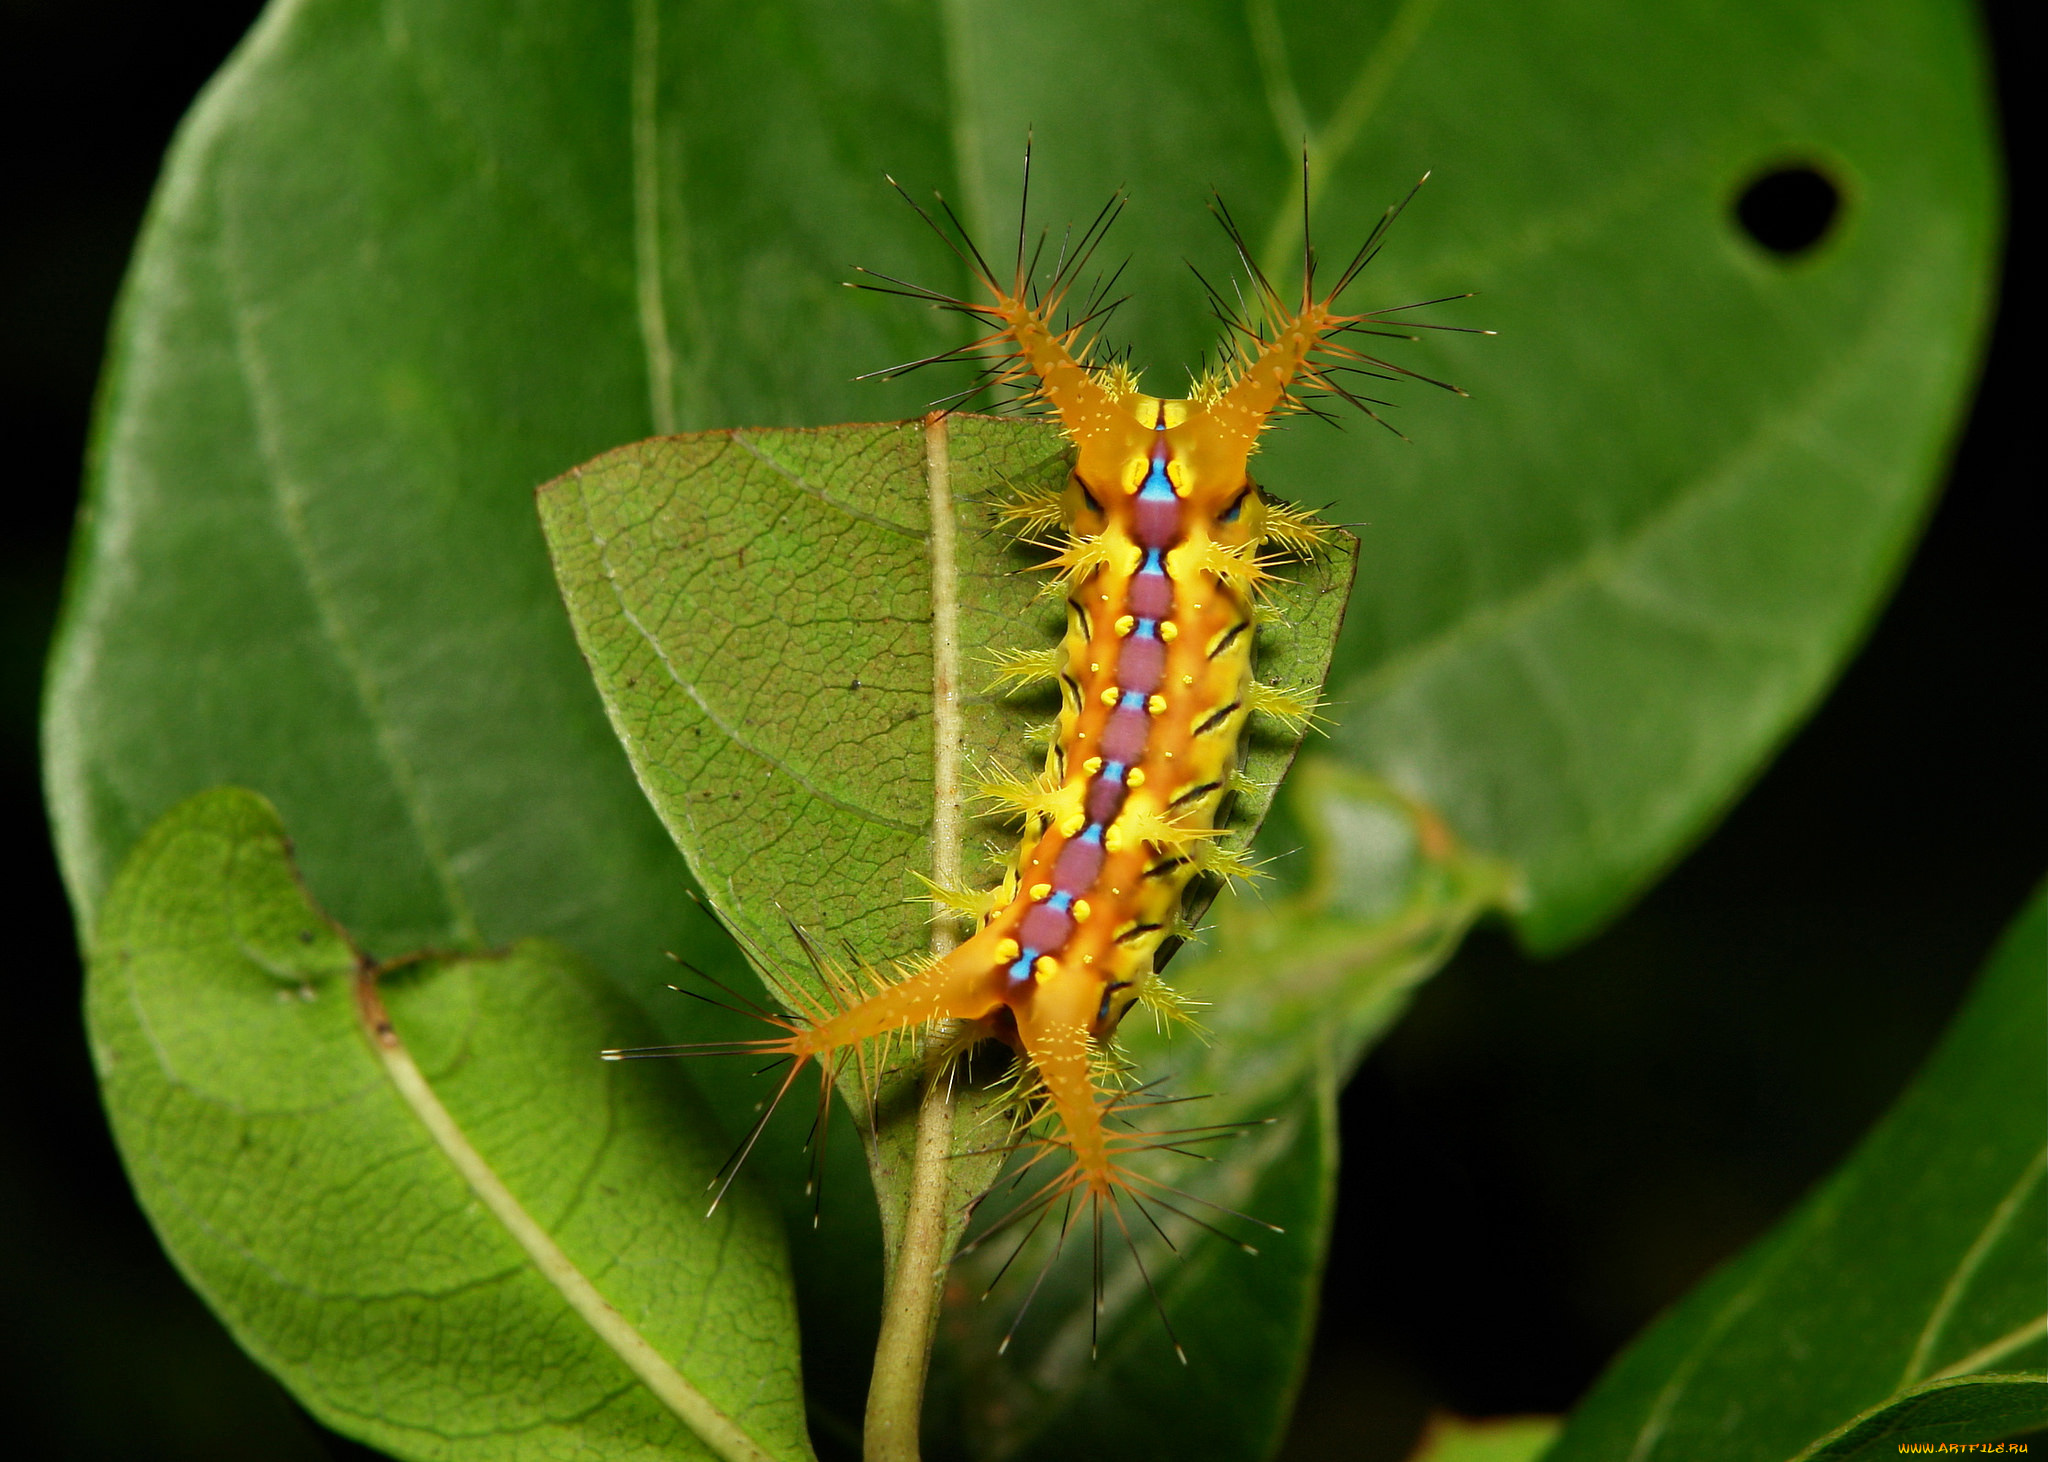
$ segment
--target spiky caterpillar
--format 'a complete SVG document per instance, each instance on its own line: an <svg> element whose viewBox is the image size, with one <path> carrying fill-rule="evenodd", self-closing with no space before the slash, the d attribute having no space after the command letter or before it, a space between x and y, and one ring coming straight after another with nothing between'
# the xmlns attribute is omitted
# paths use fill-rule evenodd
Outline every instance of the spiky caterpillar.
<svg viewBox="0 0 2048 1462"><path fill-rule="evenodd" d="M950 902L980 914L980 929L947 955L900 971L894 982L782 1021L788 1034L753 1046L796 1058L783 1086L813 1057L831 1066L870 1040L948 1019L1012 1041L1027 1067L1027 1086L1054 1114L1073 1165L1042 1197L1077 1190L1099 1201L1131 1183L1118 1155L1139 1142L1104 1123L1115 1097L1097 1081L1098 1054L1133 1003L1172 1004L1155 970L1160 943L1176 930L1189 882L1201 872L1239 869L1216 845L1251 716L1262 711L1298 722L1313 709L1308 694L1259 684L1253 674L1258 589L1273 575L1267 547L1310 553L1326 533L1306 514L1265 499L1246 468L1263 429L1308 386L1360 403L1326 373L1341 361L1386 365L1333 337L1384 321L1383 315L1340 315L1334 303L1377 245L1378 229L1329 295L1315 297L1310 266L1299 307L1287 308L1253 267L1260 316L1231 322L1250 342L1181 401L1146 395L1122 366L1090 370L1082 326L1055 326L1071 265L1058 272L1044 300L1032 296L1021 243L1015 280L1003 287L970 245L962 254L988 295L968 302L903 285L904 291L986 320L993 332L958 352L1000 350L997 378L1025 382L1056 414L1075 447L1075 468L1059 500L1014 503L1006 516L1055 554L1045 565L1068 600L1069 626L1059 653L1015 652L1001 669L1012 680L1050 675L1062 688L1062 711L1041 779L984 789L1025 820L1026 831L1002 886L980 898L946 890Z"/></svg>

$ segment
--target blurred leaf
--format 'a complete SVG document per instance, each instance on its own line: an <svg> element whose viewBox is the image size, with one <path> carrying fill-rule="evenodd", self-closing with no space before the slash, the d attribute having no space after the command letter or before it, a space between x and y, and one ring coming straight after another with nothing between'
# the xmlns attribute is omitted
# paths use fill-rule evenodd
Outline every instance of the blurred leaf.
<svg viewBox="0 0 2048 1462"><path fill-rule="evenodd" d="M2041 1040L2048 1000L2042 969L2048 938L2048 897L2037 895L1994 956L1976 989L1913 1086L1842 1167L1777 1229L1696 1290L1623 1355L1571 1419L1549 1462L1740 1462L1895 1455L1902 1441L1988 1441L2048 1422L2048 1194L2040 1113L2048 1103L2048 1055Z"/></svg>
<svg viewBox="0 0 2048 1462"><path fill-rule="evenodd" d="M543 1459L579 1452L622 1458L807 1458L793 1310L782 1248L770 1213L745 1194L703 1219L703 1192L724 1151L697 1103L674 1083L627 1082L595 1052L641 1028L641 1019L570 953L530 940L501 955L433 957L369 986L356 953L301 890L276 813L254 794L225 788L180 803L145 836L104 900L87 1001L95 1056L116 1135L142 1201L171 1255L245 1346L327 1424L407 1459ZM581 1276L656 1355L679 1409L717 1408L701 1440L630 1370L620 1336L604 1337L571 1304ZM455 1136L543 1233L550 1260L524 1245L429 1127L444 1110ZM382 1061L365 1024L376 1015L375 987L406 1054ZM406 1089L406 1072L425 1073L428 1096ZM581 1273L564 1279L542 1267L558 1258Z"/></svg>
<svg viewBox="0 0 2048 1462"><path fill-rule="evenodd" d="M1560 1419L1544 1416L1514 1417L1473 1421L1441 1414L1435 1417L1409 1462L1538 1462L1559 1433Z"/></svg>
<svg viewBox="0 0 2048 1462"><path fill-rule="evenodd" d="M1438 820L1383 784L1318 757L1301 766L1285 797L1308 838L1313 870L1302 893L1266 901L1246 894L1219 899L1213 927L1172 969L1175 986L1197 1001L1204 1034L1159 1034L1134 1015L1124 1035L1141 1077L1176 1099L1199 1098L1137 1120L1147 1130L1246 1124L1242 1133L1218 1143L1195 1133L1183 1151L1154 1155L1151 1172L1200 1199L1281 1227L1279 1234L1176 1200L1257 1247L1256 1257L1163 1211L1173 1250L1132 1215L1140 1255L1189 1364L1183 1369L1119 1233L1108 1233L1103 1310L1091 1313L1093 1253L1084 1228L1040 1280L1053 1244L1041 1234L985 1304L979 1300L1016 1245L1014 1236L959 1265L946 1316L942 1407L959 1418L968 1455L979 1457L1255 1458L1271 1452L1288 1418L1311 1336L1335 1193L1336 1095L1366 1049L1393 1025L1414 987L1441 965L1474 919L1503 900L1509 870L1460 847ZM1031 1316L1001 1353L998 1348L1032 1287Z"/></svg>

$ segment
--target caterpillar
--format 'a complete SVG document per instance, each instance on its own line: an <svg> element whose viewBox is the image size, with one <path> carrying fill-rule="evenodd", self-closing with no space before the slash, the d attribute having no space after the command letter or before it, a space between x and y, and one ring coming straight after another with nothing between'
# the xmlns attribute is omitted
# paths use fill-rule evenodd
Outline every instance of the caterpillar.
<svg viewBox="0 0 2048 1462"><path fill-rule="evenodd" d="M1013 273L1002 280L948 208L952 231L911 203L958 257L980 292L969 299L864 269L865 284L980 320L986 333L954 349L873 374L886 377L946 361L979 360L984 368L968 391L1015 389L1017 406L1052 414L1072 444L1073 466L1063 487L1007 502L998 516L1027 543L1045 549L1050 592L1065 600L1067 627L1059 645L1007 653L995 667L999 685L1056 684L1061 707L1042 771L1034 779L988 777L980 794L1024 825L1008 867L994 889L931 888L943 916L970 916L978 927L947 954L892 970L863 989L825 969L828 996L791 1014L761 1013L779 1032L737 1048L789 1061L781 1092L813 1061L829 1075L868 1043L949 1021L1014 1046L1029 1111L1051 1118L1048 1146L1071 1160L1030 1197L1034 1210L1071 1196L1098 1207L1141 1198L1151 1182L1123 1160L1149 1141L1112 1120L1124 1096L1104 1069L1118 1024L1140 1003L1170 1018L1184 1012L1159 970L1184 933L1191 892L1252 871L1248 858L1220 843L1252 720L1270 716L1298 733L1316 713L1315 689L1262 683L1254 673L1261 595L1285 558L1311 556L1332 531L1310 513L1266 495L1249 475L1249 461L1271 423L1327 394L1385 422L1341 374L1427 378L1361 349L1357 337L1429 327L1396 318L1433 301L1347 315L1337 303L1370 261L1408 200L1389 208L1327 292L1317 293L1315 251L1304 242L1300 297L1288 303L1260 268L1220 200L1213 204L1250 282L1250 303L1234 305L1203 281L1228 334L1217 359L1180 399L1148 395L1124 358L1097 360L1103 289L1070 312L1076 282L1124 204L1118 194L1041 282L1022 221Z"/></svg>

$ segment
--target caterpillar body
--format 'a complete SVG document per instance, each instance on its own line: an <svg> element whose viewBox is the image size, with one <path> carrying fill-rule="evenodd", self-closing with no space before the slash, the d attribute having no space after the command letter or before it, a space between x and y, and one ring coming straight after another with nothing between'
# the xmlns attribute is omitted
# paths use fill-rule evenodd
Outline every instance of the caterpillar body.
<svg viewBox="0 0 2048 1462"><path fill-rule="evenodd" d="M1008 297L1005 324L1075 441L1078 459L1059 508L1067 539L1050 566L1068 589L1069 626L1057 662L1010 663L1011 678L1051 669L1064 691L1058 727L1041 779L984 788L1027 825L1011 872L988 899L954 898L955 906L986 902L981 929L948 955L846 1010L791 1033L783 1049L800 1060L934 1019L1001 1022L1014 1037L1059 1120L1076 1184L1101 1197L1122 1181L1091 1058L1135 1001L1162 999L1154 964L1162 940L1177 929L1185 887L1197 872L1220 865L1212 849L1253 710L1305 716L1308 699L1254 680L1255 588L1270 572L1259 554L1272 512L1245 476L1245 458L1303 347L1290 340L1234 389L1205 404L1155 399L1085 371L1032 307ZM1312 542L1317 530L1302 517L1285 519L1296 542Z"/></svg>
<svg viewBox="0 0 2048 1462"><path fill-rule="evenodd" d="M979 918L979 929L952 951L837 1009L787 1021L785 1034L755 1048L828 1064L870 1039L948 1019L1009 1040L1027 1066L1026 1091L1053 1115L1072 1164L1038 1190L1033 1207L1072 1193L1108 1201L1144 1182L1118 1160L1144 1138L1105 1121L1119 1097L1100 1080L1101 1052L1133 1004L1178 1012L1156 969L1163 942L1184 932L1181 906L1193 878L1249 872L1249 860L1218 845L1251 717L1265 713L1301 730L1315 709L1314 690L1261 684L1253 675L1259 595L1281 555L1308 556L1330 532L1305 511L1264 497L1247 470L1263 430L1314 389L1378 415L1330 373L1355 365L1413 375L1338 338L1350 331L1385 333L1392 311L1344 315L1335 306L1406 202L1388 211L1329 293L1315 294L1313 253L1305 247L1300 302L1285 306L1220 203L1215 206L1254 285L1253 309L1233 309L1209 291L1232 333L1219 362L1182 400L1149 396L1121 360L1091 369L1088 326L1104 312L1089 304L1078 324L1056 323L1072 282L1122 204L1105 208L1042 290L1033 285L1021 224L1015 276L1001 283L955 219L956 238L925 215L982 286L984 297L963 300L880 274L878 287L977 318L991 328L985 337L926 361L995 356L983 379L1016 386L1054 413L1074 446L1074 466L1062 492L1011 503L1003 516L1054 555L1043 565L1067 600L1068 629L1057 651L1013 651L999 667L1006 681L1056 680L1063 704L1041 777L991 782L982 792L1025 823L1011 869L990 892L934 889L941 906Z"/></svg>
<svg viewBox="0 0 2048 1462"><path fill-rule="evenodd" d="M1220 202L1214 205L1250 281L1250 304L1233 307L1211 286L1210 299L1229 330L1217 363L1179 400L1150 395L1120 358L1095 367L1090 327L1106 313L1096 293L1071 323L1062 312L1075 280L1121 208L1121 196L1105 208L1040 287L1021 222L1014 275L1002 282L948 209L953 233L918 209L981 286L977 298L960 298L867 270L871 287L968 315L989 327L979 340L875 375L886 376L951 359L983 361L982 386L1010 386L1055 415L1073 446L1073 467L1062 489L1008 503L1001 514L1026 542L1049 550L1050 591L1066 598L1067 629L1059 646L1009 652L997 666L999 682L1055 681L1062 705L1041 775L1032 780L992 778L981 792L1023 822L1023 835L999 886L983 892L932 887L943 914L977 919L975 932L941 956L851 978L814 955L826 987L822 997L783 985L799 1012L763 1015L780 1033L761 1040L604 1053L611 1057L737 1050L791 1058L775 1102L813 1060L830 1076L872 1041L950 1021L1016 1048L1027 1113L1054 1119L1046 1143L1072 1160L1031 1195L1029 1210L1069 1197L1111 1206L1155 1184L1122 1160L1157 1143L1112 1119L1126 1096L1105 1075L1107 1045L1134 1004L1176 1015L1179 1003L1157 970L1186 929L1183 907L1194 880L1249 873L1250 860L1220 843L1251 719L1265 714L1299 733L1316 709L1313 688L1264 685L1253 674L1261 593L1282 558L1311 556L1332 532L1307 512L1264 495L1247 470L1264 430L1281 414L1319 410L1303 397L1324 392L1381 419L1337 374L1409 377L1457 390L1362 350L1348 337L1458 328L1396 318L1427 303L1346 315L1336 307L1408 200L1388 209L1329 292L1316 293L1314 251L1304 242L1299 300L1283 302ZM776 1106L772 1101L728 1168L727 1181Z"/></svg>

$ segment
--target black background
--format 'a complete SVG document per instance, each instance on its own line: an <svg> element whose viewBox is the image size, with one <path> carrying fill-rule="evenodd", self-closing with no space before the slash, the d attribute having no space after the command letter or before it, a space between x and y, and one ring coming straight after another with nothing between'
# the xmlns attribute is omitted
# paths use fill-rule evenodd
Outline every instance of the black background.
<svg viewBox="0 0 2048 1462"><path fill-rule="evenodd" d="M1289 1457L1396 1460L1431 1405L1476 1415L1565 1410L1624 1341L1712 1265L1764 1229L1844 1154L1912 1074L2000 930L2048 864L2042 813L2041 553L2029 505L2041 468L2019 372L2036 286L2024 267L2039 239L2026 195L2015 197L2006 289L1989 366L1939 510L1899 593L1825 705L1714 833L1612 929L1564 959L1536 964L1490 929L1474 937L1344 1096L1345 1170L1322 1328ZM57 1459L346 1458L372 1455L317 1428L236 1349L168 1265L129 1193L99 1112L79 1021L79 968L37 787L36 700L69 537L99 356L122 269L172 127L256 14L255 3L149 5L108 0L0 0L0 102L11 143L0 163L0 433L10 478L0 556L0 811L7 833L9 1039L0 1077L0 1409L15 1455ZM2003 5L1991 9L2013 177L2034 175L2016 29Z"/></svg>

